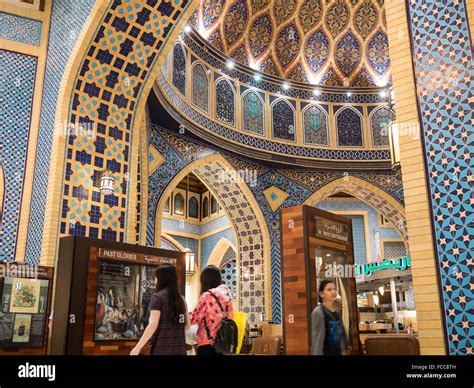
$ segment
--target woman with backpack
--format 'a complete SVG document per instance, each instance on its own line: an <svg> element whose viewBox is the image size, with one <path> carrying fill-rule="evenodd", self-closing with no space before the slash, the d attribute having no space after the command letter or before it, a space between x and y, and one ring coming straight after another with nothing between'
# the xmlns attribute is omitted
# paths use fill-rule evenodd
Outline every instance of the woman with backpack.
<svg viewBox="0 0 474 388"><path fill-rule="evenodd" d="M196 307L191 315L191 324L198 324L197 334L198 344L197 355L214 355L218 354L214 346L215 341L222 324L227 319L232 319L233 314L233 310L231 292L228 286L222 283L220 271L216 266L210 265L203 269L200 277L201 285L201 294Z"/></svg>
<svg viewBox="0 0 474 388"><path fill-rule="evenodd" d="M151 297L149 308L150 311L149 322L140 340L129 355L138 355L151 338L150 355L186 355L185 330L187 322L186 306L185 301L181 294L179 293L176 268L170 264L163 264L157 267L156 272L157 282L156 291Z"/></svg>
<svg viewBox="0 0 474 388"><path fill-rule="evenodd" d="M320 305L315 308L311 315L311 355L342 355L346 350L346 338L343 323L337 310L336 301L338 296L335 281L329 279L325 279L320 283L319 290L319 299Z"/></svg>

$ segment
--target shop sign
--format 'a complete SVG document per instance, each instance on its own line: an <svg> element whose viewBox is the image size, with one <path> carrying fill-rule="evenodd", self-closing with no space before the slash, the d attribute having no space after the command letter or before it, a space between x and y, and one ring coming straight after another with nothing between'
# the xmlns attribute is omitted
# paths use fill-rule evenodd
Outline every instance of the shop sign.
<svg viewBox="0 0 474 388"><path fill-rule="evenodd" d="M370 263L355 266L355 275L357 276L361 275L370 276L374 272L389 269L394 269L398 271L403 271L407 269L411 266L411 259L409 255L396 259L386 259L380 262Z"/></svg>
<svg viewBox="0 0 474 388"><path fill-rule="evenodd" d="M346 224L324 218L316 216L315 219L316 224L315 229L315 233L316 237L323 238L339 242L348 242L349 238L349 226Z"/></svg>

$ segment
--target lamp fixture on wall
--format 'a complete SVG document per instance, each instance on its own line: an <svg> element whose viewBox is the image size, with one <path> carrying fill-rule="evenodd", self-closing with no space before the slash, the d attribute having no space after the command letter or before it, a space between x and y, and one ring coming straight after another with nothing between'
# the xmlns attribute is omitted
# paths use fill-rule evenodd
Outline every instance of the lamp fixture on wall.
<svg viewBox="0 0 474 388"><path fill-rule="evenodd" d="M189 248L185 248L184 250L185 254L186 276L190 277L194 275L195 271L195 255Z"/></svg>
<svg viewBox="0 0 474 388"><path fill-rule="evenodd" d="M109 195L114 193L115 191L115 178L112 173L111 171L106 171L101 175L100 180L100 190L101 194L105 195Z"/></svg>

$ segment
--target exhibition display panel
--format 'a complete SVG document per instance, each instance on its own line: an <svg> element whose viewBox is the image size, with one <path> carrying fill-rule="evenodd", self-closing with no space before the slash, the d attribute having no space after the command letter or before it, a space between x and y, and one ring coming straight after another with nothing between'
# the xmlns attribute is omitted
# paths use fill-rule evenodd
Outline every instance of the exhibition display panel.
<svg viewBox="0 0 474 388"><path fill-rule="evenodd" d="M148 305L155 288L155 270L158 265L167 263L176 266L180 291L184 295L185 289L185 253L102 240L92 239L74 236L61 238L60 244L54 318L53 325L54 329L51 350L51 354L94 355L128 354L140 338L148 322Z"/></svg>

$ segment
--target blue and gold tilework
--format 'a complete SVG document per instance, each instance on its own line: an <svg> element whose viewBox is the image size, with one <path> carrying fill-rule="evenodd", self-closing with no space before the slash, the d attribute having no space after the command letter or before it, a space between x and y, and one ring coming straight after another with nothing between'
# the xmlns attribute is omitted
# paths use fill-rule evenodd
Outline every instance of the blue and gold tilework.
<svg viewBox="0 0 474 388"><path fill-rule="evenodd" d="M474 133L473 128L474 94L473 42L470 35L465 1L432 1L410 0L408 4L411 26L411 41L417 85L417 94L424 139L427 174L431 196L432 221L434 226L437 256L441 285L446 334L450 353L454 355L473 354L474 340L474 265L473 261L474 243L473 157L474 153Z"/></svg>
<svg viewBox="0 0 474 388"><path fill-rule="evenodd" d="M28 147L37 62L36 57L26 55L0 49L0 118L0 162L4 176L3 189L2 208L0 216L0 260L14 260L18 234L22 196Z"/></svg>

